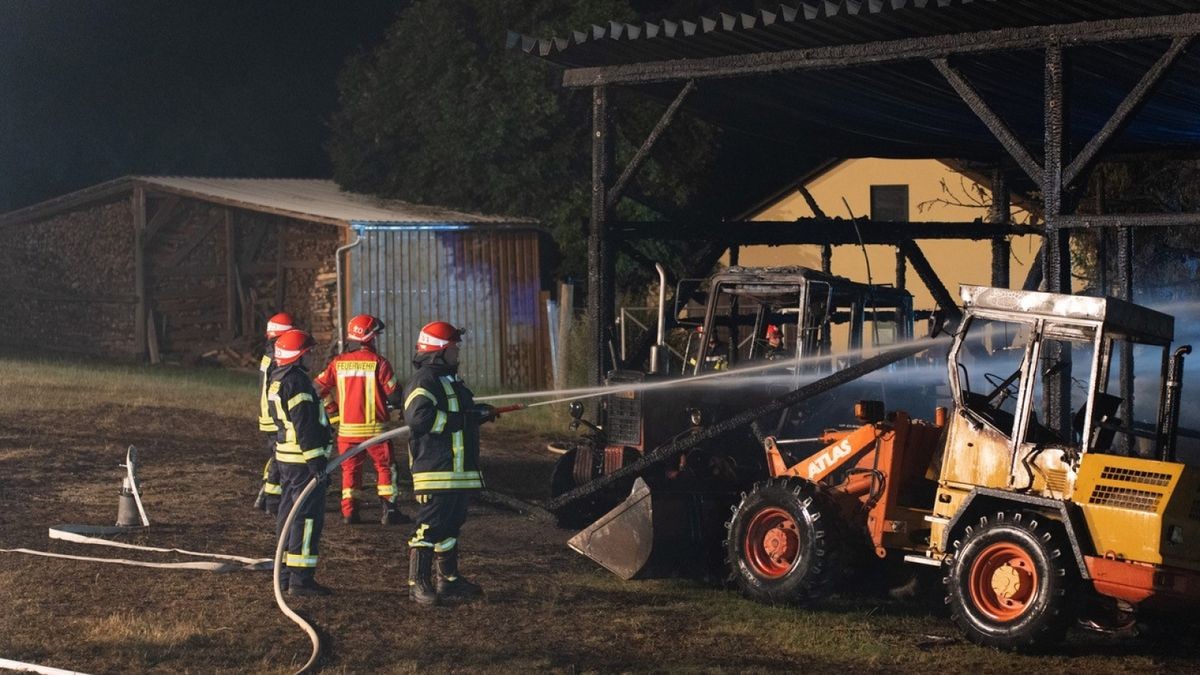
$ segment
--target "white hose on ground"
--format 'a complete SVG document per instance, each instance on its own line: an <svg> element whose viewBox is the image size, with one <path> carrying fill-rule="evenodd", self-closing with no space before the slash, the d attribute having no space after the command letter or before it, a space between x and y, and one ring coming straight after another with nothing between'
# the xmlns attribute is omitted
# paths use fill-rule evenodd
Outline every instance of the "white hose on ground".
<svg viewBox="0 0 1200 675"><path fill-rule="evenodd" d="M356 445L329 462L321 476L310 480L295 501L280 530L274 555L272 581L275 600L282 613L301 628L308 636L312 645L310 657L304 665L296 671L297 675L307 672L315 663L319 656L321 647L320 638L314 627L302 617L288 606L284 599L281 587L281 570L286 535L295 519L300 507L323 480L329 477L340 464L371 446L390 440L407 436L409 429L407 425L380 434Z"/></svg>
<svg viewBox="0 0 1200 675"><path fill-rule="evenodd" d="M85 675L84 673L49 667L6 659L0 658L0 669L22 672L30 672L39 673L45 675Z"/></svg>

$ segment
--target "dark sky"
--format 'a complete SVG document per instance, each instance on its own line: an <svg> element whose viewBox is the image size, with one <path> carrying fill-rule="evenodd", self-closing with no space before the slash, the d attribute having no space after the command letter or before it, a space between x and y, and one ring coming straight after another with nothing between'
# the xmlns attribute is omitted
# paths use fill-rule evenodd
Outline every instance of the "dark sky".
<svg viewBox="0 0 1200 675"><path fill-rule="evenodd" d="M404 0L355 0L351 2L190 0L181 2L49 0L5 0L0 3L0 213L125 174L326 177L331 173L325 147L328 119L336 105L336 77L347 56L378 44Z"/></svg>

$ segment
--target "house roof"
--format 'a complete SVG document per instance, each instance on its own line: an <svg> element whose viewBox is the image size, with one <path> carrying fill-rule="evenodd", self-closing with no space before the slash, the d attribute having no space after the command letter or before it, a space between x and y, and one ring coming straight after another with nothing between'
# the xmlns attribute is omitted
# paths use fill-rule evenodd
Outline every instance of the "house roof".
<svg viewBox="0 0 1200 675"><path fill-rule="evenodd" d="M398 200L382 199L367 195L343 191L331 180L307 179L217 178L157 176L127 176L1 215L0 226L40 219L90 203L110 200L137 187L153 192L178 195L249 210L275 214L302 220L350 227L355 226L455 224L471 225L536 225L536 221L524 218L475 214L441 207L413 204Z"/></svg>
<svg viewBox="0 0 1200 675"><path fill-rule="evenodd" d="M810 0L784 3L774 11L731 13L636 24L612 21L548 38L510 33L508 46L559 66L566 86L583 87L599 84L623 85L668 102L686 81L695 78L696 88L683 102L683 110L720 127L726 140L738 146L714 171L741 194L724 215L744 212L833 157L946 158L1006 164L1012 186L1031 187L1029 179L1013 166L1005 150L930 60L946 57L1036 159L1043 153L1044 43L1059 42L1066 50L1068 92L1067 147L1082 148L1099 131L1120 103L1167 50L1171 41L1200 33L1200 1L1187 0ZM1114 153L1196 152L1200 147L1200 87L1200 47L1184 53L1108 147Z"/></svg>

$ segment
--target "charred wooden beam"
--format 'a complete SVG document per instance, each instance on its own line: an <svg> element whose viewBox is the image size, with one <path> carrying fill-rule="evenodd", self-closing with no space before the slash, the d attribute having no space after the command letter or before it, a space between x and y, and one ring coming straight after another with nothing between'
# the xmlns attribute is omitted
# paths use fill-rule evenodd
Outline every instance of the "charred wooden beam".
<svg viewBox="0 0 1200 675"><path fill-rule="evenodd" d="M658 139L662 135L672 122L678 110L686 98L695 88L695 81L688 81L666 110L656 125L644 141L607 194L607 206L610 210L614 208L623 195L626 186L643 164Z"/></svg>
<svg viewBox="0 0 1200 675"><path fill-rule="evenodd" d="M226 293L226 336L228 340L238 336L238 270L236 262L236 234L234 228L232 210L226 209L224 215L224 246Z"/></svg>
<svg viewBox="0 0 1200 675"><path fill-rule="evenodd" d="M592 106L592 195L588 242L588 311L590 319L590 348L592 359L590 379L593 384L601 384L605 379L609 336L613 313L612 244L608 231L610 210L608 197L613 162L612 123L609 107L609 92L606 86L593 87Z"/></svg>
<svg viewBox="0 0 1200 675"><path fill-rule="evenodd" d="M1097 215L1063 215L1056 219L1056 226L1061 229L1116 228L1128 227L1132 228L1145 227L1187 227L1200 225L1200 213L1166 213L1162 214L1119 214Z"/></svg>
<svg viewBox="0 0 1200 675"><path fill-rule="evenodd" d="M1037 162L1012 131L986 103L978 93L962 75L948 63L946 59L942 58L931 61L967 106L974 112L1027 175L1035 182L1041 181L1042 170Z"/></svg>
<svg viewBox="0 0 1200 675"><path fill-rule="evenodd" d="M646 453L639 459L613 472L577 487L545 503L544 508L555 513L575 501L586 498L621 480L634 476L646 469L732 431L748 426L763 417L795 405L927 349L929 345L908 343L887 348L878 354L790 392L769 403L745 411L692 433L684 435ZM674 382L674 386L686 386L687 380Z"/></svg>
<svg viewBox="0 0 1200 675"><path fill-rule="evenodd" d="M802 218L795 221L726 221L712 220L616 222L611 225L614 236L627 239L692 240L700 238L724 242L730 245L767 245L800 244L859 245L852 221L834 218ZM902 241L917 239L944 239L985 240L1017 234L1042 233L1036 229L1007 223L963 222L901 222L860 220L857 225L864 244L896 245Z"/></svg>
<svg viewBox="0 0 1200 675"><path fill-rule="evenodd" d="M1122 417L1127 432L1124 437L1129 445L1127 449L1133 455L1132 435L1134 419L1135 374L1134 369L1134 344L1125 339L1121 344L1120 367L1120 394L1123 400ZM1133 303L1134 229L1130 227L1119 227L1117 231L1117 267L1119 282L1118 297Z"/></svg>
<svg viewBox="0 0 1200 675"><path fill-rule="evenodd" d="M991 186L992 201L989 209L988 222L995 224L1005 224L1011 222L1011 207L1010 192L1003 172L998 168L993 171ZM1008 288L1010 284L1010 267L1011 245L1008 239L1003 237L996 237L991 240L992 269L991 278L991 286L998 288Z"/></svg>
<svg viewBox="0 0 1200 675"><path fill-rule="evenodd" d="M735 77L758 74L806 70L827 70L910 60L943 58L958 55L1040 48L1061 42L1076 45L1164 38L1188 37L1200 34L1200 12L1114 19L1039 26L1030 26L874 42L689 59L654 61L620 65L573 68L563 71L562 84L567 87L591 87L615 84L643 84L656 82Z"/></svg>
<svg viewBox="0 0 1200 675"><path fill-rule="evenodd" d="M961 310L953 296L941 281L917 244L910 239L900 243L898 247L912 265L914 270L930 292L938 306L951 317L961 316Z"/></svg>
<svg viewBox="0 0 1200 675"><path fill-rule="evenodd" d="M1079 153L1066 169L1063 178L1063 184L1070 187L1087 170L1107 143L1123 128L1136 111L1140 109L1152 91L1182 54L1186 51L1192 40L1191 36L1175 38L1169 48L1147 72L1118 106L1112 116Z"/></svg>
<svg viewBox="0 0 1200 675"><path fill-rule="evenodd" d="M1067 212L1064 178L1064 161L1067 118L1066 114L1065 82L1066 72L1063 49L1058 45L1045 49L1044 78L1044 134L1045 164L1041 186L1044 199L1046 226L1043 267L1047 290L1053 293L1071 294L1070 230L1058 227L1059 218ZM1057 365L1043 380L1043 412L1047 425L1065 438L1071 438L1071 353L1058 341L1049 341L1042 347L1046 358Z"/></svg>

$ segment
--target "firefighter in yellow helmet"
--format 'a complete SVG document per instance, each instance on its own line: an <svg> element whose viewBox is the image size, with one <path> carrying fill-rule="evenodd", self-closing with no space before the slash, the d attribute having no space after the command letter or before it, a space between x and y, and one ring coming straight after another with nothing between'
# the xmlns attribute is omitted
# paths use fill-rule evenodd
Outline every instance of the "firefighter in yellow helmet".
<svg viewBox="0 0 1200 675"><path fill-rule="evenodd" d="M479 426L498 417L495 408L485 404L475 405L472 393L458 375L459 349L463 332L447 322L435 321L421 328L413 363L417 370L404 389L404 418L411 429L410 457L414 494L420 507L416 515L416 528L409 542L410 565L409 576L410 597L420 605L436 605L443 598L479 596L483 589L460 575L458 567L458 537L466 519L471 493L484 488L479 466ZM432 579L435 557L437 572L436 586Z"/></svg>

